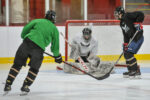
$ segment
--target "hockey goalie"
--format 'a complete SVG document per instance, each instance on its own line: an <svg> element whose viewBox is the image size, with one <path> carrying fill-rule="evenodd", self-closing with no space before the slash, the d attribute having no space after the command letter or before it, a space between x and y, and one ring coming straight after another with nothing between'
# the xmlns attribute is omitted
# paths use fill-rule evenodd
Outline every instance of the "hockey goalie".
<svg viewBox="0 0 150 100"><path fill-rule="evenodd" d="M71 65L65 64L64 64L63 68L64 72L68 73L77 74L83 74L82 72L77 70L70 66L70 65L75 66L95 76L102 76L109 72L112 68L115 65L111 62L105 62L101 61L99 57L96 56L98 48L98 42L92 35L92 30L89 28L85 28L82 30L82 34L83 35L74 37L70 47L71 47L70 58L75 60L75 62L67 62ZM82 60L84 62L85 66L83 68L83 64L78 60ZM86 69L85 67L87 67L87 71ZM81 59L78 58L80 57Z"/></svg>

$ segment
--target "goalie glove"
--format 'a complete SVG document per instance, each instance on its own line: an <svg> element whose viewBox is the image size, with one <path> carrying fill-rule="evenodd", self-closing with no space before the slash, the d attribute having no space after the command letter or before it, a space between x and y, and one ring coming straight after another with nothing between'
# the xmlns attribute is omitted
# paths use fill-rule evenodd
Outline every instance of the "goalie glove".
<svg viewBox="0 0 150 100"><path fill-rule="evenodd" d="M134 23L134 27L135 27L137 31L139 31L143 30L143 25L140 23Z"/></svg>

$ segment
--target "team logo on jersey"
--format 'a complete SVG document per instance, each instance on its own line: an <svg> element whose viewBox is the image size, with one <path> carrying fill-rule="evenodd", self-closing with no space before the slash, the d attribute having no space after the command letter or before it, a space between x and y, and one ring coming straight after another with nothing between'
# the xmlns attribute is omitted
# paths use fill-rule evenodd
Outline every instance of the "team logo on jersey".
<svg viewBox="0 0 150 100"><path fill-rule="evenodd" d="M121 27L125 32L126 34L129 30L129 27L124 23L122 23Z"/></svg>

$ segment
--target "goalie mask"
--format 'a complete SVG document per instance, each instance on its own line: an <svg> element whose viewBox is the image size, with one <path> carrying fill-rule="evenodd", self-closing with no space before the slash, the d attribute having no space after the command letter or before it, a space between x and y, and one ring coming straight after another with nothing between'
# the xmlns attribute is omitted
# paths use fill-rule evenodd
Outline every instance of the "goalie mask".
<svg viewBox="0 0 150 100"><path fill-rule="evenodd" d="M51 21L52 23L56 23L56 15L55 11L51 10L48 10L46 13L45 18Z"/></svg>
<svg viewBox="0 0 150 100"><path fill-rule="evenodd" d="M122 18L118 17L122 14L122 16L125 12L123 7L117 7L114 12L114 14L115 18L120 20Z"/></svg>
<svg viewBox="0 0 150 100"><path fill-rule="evenodd" d="M82 32L83 34L83 38L86 40L90 40L91 39L91 35L92 31L90 28L84 28Z"/></svg>

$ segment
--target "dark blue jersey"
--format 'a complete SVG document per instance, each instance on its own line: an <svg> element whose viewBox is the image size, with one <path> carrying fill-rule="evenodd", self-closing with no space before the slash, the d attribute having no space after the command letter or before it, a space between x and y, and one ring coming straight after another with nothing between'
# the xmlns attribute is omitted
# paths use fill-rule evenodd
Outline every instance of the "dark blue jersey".
<svg viewBox="0 0 150 100"><path fill-rule="evenodd" d="M141 22L139 23L143 22L144 18L144 14L143 13L139 11L134 11L136 12L128 12L123 15L120 21L120 26L123 32L124 40L125 43L129 43L129 41L134 35L136 31L136 29L134 25L135 22ZM134 39L134 41L138 41L143 35L143 30L139 31L138 33Z"/></svg>

